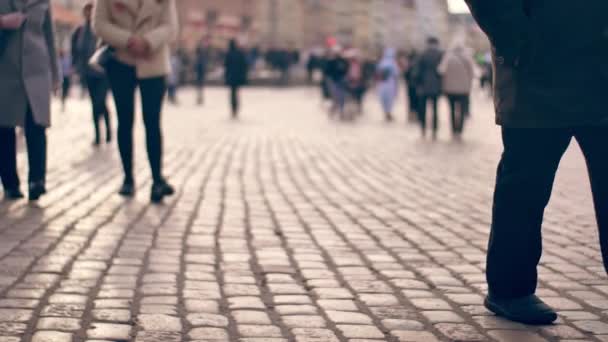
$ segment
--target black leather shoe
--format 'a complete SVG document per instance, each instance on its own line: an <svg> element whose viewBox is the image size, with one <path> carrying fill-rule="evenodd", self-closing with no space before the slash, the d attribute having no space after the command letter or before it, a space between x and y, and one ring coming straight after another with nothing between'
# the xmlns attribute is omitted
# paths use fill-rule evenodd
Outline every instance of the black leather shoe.
<svg viewBox="0 0 608 342"><path fill-rule="evenodd" d="M121 196L128 197L133 197L135 193L135 188L133 182L125 181L121 187L119 191L119 193Z"/></svg>
<svg viewBox="0 0 608 342"><path fill-rule="evenodd" d="M15 188L13 189L4 189L4 195L5 199L10 200L16 200L24 198L24 195L19 188Z"/></svg>
<svg viewBox="0 0 608 342"><path fill-rule="evenodd" d="M44 194L46 194L46 189L44 184L40 182L36 183L30 183L29 188L29 195L28 197L30 201L36 201Z"/></svg>
<svg viewBox="0 0 608 342"><path fill-rule="evenodd" d="M486 297L485 303L485 307L497 315L512 321L518 322L531 325L546 325L551 324L556 321L558 317L555 311L535 295L531 295L529 296L513 299L497 299L490 296Z"/></svg>
<svg viewBox="0 0 608 342"><path fill-rule="evenodd" d="M166 196L170 196L174 194L175 192L174 188L165 181L163 179L163 181L156 183L152 186L151 195L151 202L155 203L159 203L162 202L163 198Z"/></svg>

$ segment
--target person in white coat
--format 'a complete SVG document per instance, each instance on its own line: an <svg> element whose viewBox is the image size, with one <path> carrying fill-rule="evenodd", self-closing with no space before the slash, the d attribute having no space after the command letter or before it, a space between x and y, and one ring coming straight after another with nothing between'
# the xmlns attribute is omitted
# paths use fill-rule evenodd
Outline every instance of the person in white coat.
<svg viewBox="0 0 608 342"><path fill-rule="evenodd" d="M124 182L119 192L122 196L134 196L135 188L133 169L133 133L135 88L139 87L141 93L143 114L145 124L148 156L153 178L153 184L151 192L151 200L156 203L161 202L163 197L174 194L174 190L162 176L162 151L161 112L167 86L165 77L171 72L170 61L170 43L176 38L178 30L178 20L175 0L97 0L93 18L93 26L99 38L114 49L114 56L105 68L114 96L118 117L118 143L125 176Z"/></svg>
<svg viewBox="0 0 608 342"><path fill-rule="evenodd" d="M393 112L394 106L398 93L399 80L400 70L396 60L396 50L391 48L387 48L384 53L383 57L377 67L378 89L380 100L382 105L386 121L393 121Z"/></svg>

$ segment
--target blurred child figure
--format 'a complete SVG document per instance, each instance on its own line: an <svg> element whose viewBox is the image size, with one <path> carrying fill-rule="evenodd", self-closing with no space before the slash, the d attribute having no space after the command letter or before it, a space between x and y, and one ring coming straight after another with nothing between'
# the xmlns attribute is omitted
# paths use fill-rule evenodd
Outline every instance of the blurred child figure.
<svg viewBox="0 0 608 342"><path fill-rule="evenodd" d="M175 53L170 56L171 71L168 76L167 81L167 89L169 102L174 105L178 104L177 95L181 70L181 60L179 56Z"/></svg>
<svg viewBox="0 0 608 342"><path fill-rule="evenodd" d="M387 48L380 62L377 67L378 89L380 99L385 116L386 121L390 122L394 120L393 113L394 105L398 92L398 88L400 72L396 59L396 50L391 48Z"/></svg>
<svg viewBox="0 0 608 342"><path fill-rule="evenodd" d="M60 54L60 61L62 80L61 95L60 93L61 99L61 108L62 112L65 111L65 107L66 101L68 97L71 86L71 81L73 72L72 59L70 55L63 50L61 50L59 56Z"/></svg>

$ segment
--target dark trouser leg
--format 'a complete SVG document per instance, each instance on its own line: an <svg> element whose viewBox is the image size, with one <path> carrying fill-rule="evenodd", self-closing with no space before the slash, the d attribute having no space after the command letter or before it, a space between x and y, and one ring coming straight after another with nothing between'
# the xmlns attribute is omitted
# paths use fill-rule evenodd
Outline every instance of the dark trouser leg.
<svg viewBox="0 0 608 342"><path fill-rule="evenodd" d="M99 101L98 104L104 120L106 128L106 141L112 141L112 127L111 122L110 113L107 106L107 97L109 90L109 85L107 79L103 78L100 83L97 97Z"/></svg>
<svg viewBox="0 0 608 342"><path fill-rule="evenodd" d="M139 80L142 102L143 117L146 131L147 152L154 183L158 184L163 180L162 173L162 152L163 148L161 126L161 114L164 98L167 88L165 78L161 77Z"/></svg>
<svg viewBox="0 0 608 342"><path fill-rule="evenodd" d="M106 100L108 91L108 86L107 82L104 78L92 77L88 77L86 82L92 106L93 120L95 132L95 140L98 144L100 140L99 123L100 119L104 119L106 127L106 139L111 140L111 125L110 125L108 109L106 104Z"/></svg>
<svg viewBox="0 0 608 342"><path fill-rule="evenodd" d="M118 145L125 176L125 182L133 183L134 179L133 174L133 134L135 90L137 83L135 69L131 67L118 62L111 62L107 69L107 74L112 90L115 102L118 119Z"/></svg>
<svg viewBox="0 0 608 342"><path fill-rule="evenodd" d="M606 156L606 146L608 146L608 127L592 127L577 130L575 134L577 140L585 156L590 177L595 207L601 246L605 269L608 273L608 159Z"/></svg>
<svg viewBox="0 0 608 342"><path fill-rule="evenodd" d="M29 183L45 184L46 172L46 159L47 151L46 128L38 124L34 121L33 114L29 108L26 115L25 134L28 153L29 171Z"/></svg>
<svg viewBox="0 0 608 342"><path fill-rule="evenodd" d="M432 102L433 116L433 136L436 136L438 131L438 98L437 96L433 96L430 98Z"/></svg>
<svg viewBox="0 0 608 342"><path fill-rule="evenodd" d="M452 131L453 135L456 135L458 132L457 119L457 112L456 114L457 106L457 96L453 95L447 95L448 98L450 110L451 123Z"/></svg>
<svg viewBox="0 0 608 342"><path fill-rule="evenodd" d="M62 103L65 103L66 100L69 95L69 91L71 87L71 81L70 77L64 77L62 81L62 91L61 95Z"/></svg>
<svg viewBox="0 0 608 342"><path fill-rule="evenodd" d="M203 76L201 75L197 81L197 103L199 104L203 104L204 102L204 92L205 80L205 76Z"/></svg>
<svg viewBox="0 0 608 342"><path fill-rule="evenodd" d="M426 134L427 118L427 105L428 99L426 96L422 96L417 99L418 103L418 116L419 122L421 126L423 135Z"/></svg>
<svg viewBox="0 0 608 342"><path fill-rule="evenodd" d="M238 88L238 86L230 86L230 99L232 114L235 117L237 115L239 108Z"/></svg>
<svg viewBox="0 0 608 342"><path fill-rule="evenodd" d="M408 92L409 104L409 110L413 112L415 112L418 110L418 106L417 101L418 100L415 87L408 86L407 88Z"/></svg>
<svg viewBox="0 0 608 342"><path fill-rule="evenodd" d="M0 127L0 176L4 189L13 190L19 188L20 182L18 175L17 168L16 145L16 133L14 127Z"/></svg>
<svg viewBox="0 0 608 342"><path fill-rule="evenodd" d="M461 116L459 119L459 133L462 134L464 129L464 125L465 121L469 115L470 101L469 95L462 95L461 100Z"/></svg>
<svg viewBox="0 0 608 342"><path fill-rule="evenodd" d="M571 131L563 129L523 129L503 128L503 139L504 151L498 170L494 199L492 224L487 259L487 278L490 295L502 299L523 297L534 293L537 285L537 267L542 251L541 227L545 208L549 201L556 172L560 161L572 138Z"/></svg>

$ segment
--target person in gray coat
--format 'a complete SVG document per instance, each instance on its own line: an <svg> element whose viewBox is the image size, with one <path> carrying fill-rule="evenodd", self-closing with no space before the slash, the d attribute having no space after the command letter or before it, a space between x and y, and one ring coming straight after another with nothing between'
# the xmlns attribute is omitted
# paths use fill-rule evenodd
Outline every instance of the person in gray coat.
<svg viewBox="0 0 608 342"><path fill-rule="evenodd" d="M22 198L16 160L16 135L15 128L19 126L24 128L27 145L29 166L29 200L36 200L45 193L46 161L46 129L51 124L50 105L52 89L59 85L59 70L57 61L49 0L0 0L0 76L0 169L0 176L4 189L4 194L7 199L15 199Z"/></svg>
<svg viewBox="0 0 608 342"><path fill-rule="evenodd" d="M458 139L461 138L463 132L465 119L469 114L470 95L475 75L475 69L474 62L464 43L458 39L446 53L438 69L442 77L442 87L443 93L447 96L450 107L452 130L453 136Z"/></svg>

